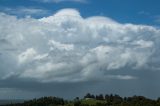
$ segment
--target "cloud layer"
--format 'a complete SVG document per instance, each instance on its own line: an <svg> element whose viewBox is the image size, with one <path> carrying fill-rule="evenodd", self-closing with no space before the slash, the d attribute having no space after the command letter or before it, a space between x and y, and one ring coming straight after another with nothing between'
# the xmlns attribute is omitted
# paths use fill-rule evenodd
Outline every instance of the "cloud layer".
<svg viewBox="0 0 160 106"><path fill-rule="evenodd" d="M160 40L160 29L152 26L140 25L126 24L122 24L115 21L107 17L96 16L85 18L83 18L77 10L73 9L62 9L55 14L48 17L44 17L40 19L29 18L20 18L2 13L0 13L0 62L1 60L0 69L0 79L7 79L12 77L20 79L31 79L35 81L42 82L76 82L96 80L97 81L101 80L104 81L108 79L119 79L123 80L136 79L138 78L135 76L124 74L113 74L110 72L121 70L126 67L133 70L140 70L146 68L152 70L159 70L160 68L159 62L160 58L159 54L160 50L159 44Z"/></svg>

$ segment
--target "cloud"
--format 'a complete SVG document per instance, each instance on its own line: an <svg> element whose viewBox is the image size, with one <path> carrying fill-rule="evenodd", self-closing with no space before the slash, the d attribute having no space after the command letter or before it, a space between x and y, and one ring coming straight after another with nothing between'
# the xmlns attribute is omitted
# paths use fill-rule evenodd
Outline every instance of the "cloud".
<svg viewBox="0 0 160 106"><path fill-rule="evenodd" d="M13 14L11 15L24 16L38 16L47 15L51 12L48 10L39 8L29 7L24 7L10 8L4 7L6 8L2 8L2 11L6 13Z"/></svg>
<svg viewBox="0 0 160 106"><path fill-rule="evenodd" d="M114 79L120 79L125 80L138 79L136 77L128 75L108 75L109 78Z"/></svg>
<svg viewBox="0 0 160 106"><path fill-rule="evenodd" d="M138 14L141 15L145 16L149 16L152 15L148 12L144 11L139 11Z"/></svg>
<svg viewBox="0 0 160 106"><path fill-rule="evenodd" d="M35 0L38 1L46 3L52 3L50 2L56 3L69 2L84 3L87 3L89 1L85 0Z"/></svg>
<svg viewBox="0 0 160 106"><path fill-rule="evenodd" d="M27 60L31 60L32 59L37 55L36 51L32 48L27 49L25 52L24 52L20 54L19 53L18 59L20 63L26 62Z"/></svg>
<svg viewBox="0 0 160 106"><path fill-rule="evenodd" d="M79 12L75 9L62 9L53 15L48 17L44 17L40 19L28 18L18 18L15 16L0 13L0 48L1 52L0 59L1 62L0 67L1 72L0 77L1 79L6 80L10 78L14 78L26 80L31 80L45 83L48 82L75 82L98 81L105 81L109 79L115 79L126 80L137 79L138 77L128 73L120 73L118 72L124 68L131 70L138 70L159 68L160 56L158 55L160 52L159 46L160 38L160 30L152 26L141 25L127 24L122 24L111 19L107 17L96 16L85 18L82 17Z"/></svg>
<svg viewBox="0 0 160 106"><path fill-rule="evenodd" d="M154 16L154 22L159 24L160 22L160 15L156 15L158 16Z"/></svg>
<svg viewBox="0 0 160 106"><path fill-rule="evenodd" d="M51 40L49 41L49 45L50 45L54 46L49 49L52 50L56 49L69 51L74 49L74 45L72 44L63 44L59 42L53 41L55 40Z"/></svg>

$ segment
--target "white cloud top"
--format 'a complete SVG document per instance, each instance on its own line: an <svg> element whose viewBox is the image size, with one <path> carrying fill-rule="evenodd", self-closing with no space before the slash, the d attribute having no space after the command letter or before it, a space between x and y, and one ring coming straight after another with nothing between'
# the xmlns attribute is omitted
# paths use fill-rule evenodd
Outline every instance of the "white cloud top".
<svg viewBox="0 0 160 106"><path fill-rule="evenodd" d="M148 68L152 66L153 69L159 69L160 67L155 63L159 63L160 57L158 54L160 51L159 47L160 37L160 29L150 26L143 25L123 24L117 22L107 17L103 17L97 16L87 18L83 18L77 10L73 9L64 9L59 11L52 16L46 17L40 19L28 18L18 18L14 16L7 15L3 13L0 13L0 62L1 60L0 69L1 71L0 78L6 79L11 77L24 78L30 78L42 82L75 82L93 80L107 80L108 78L113 79L120 79L125 80L132 79L136 79L136 76L129 75L109 74L108 72L115 70L120 70L123 68L128 67L131 69L137 69Z"/></svg>

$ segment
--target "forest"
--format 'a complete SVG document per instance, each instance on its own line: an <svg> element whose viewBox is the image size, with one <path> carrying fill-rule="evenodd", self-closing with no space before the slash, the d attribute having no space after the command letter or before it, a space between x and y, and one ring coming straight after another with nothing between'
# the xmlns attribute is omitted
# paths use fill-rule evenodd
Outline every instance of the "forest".
<svg viewBox="0 0 160 106"><path fill-rule="evenodd" d="M16 103L4 105L0 105L1 106L160 106L160 98L155 99L157 100L147 98L143 96L135 96L137 95L130 97L122 97L116 94L108 94L102 95L104 94L95 95L88 93L82 98L76 97L72 100L66 100L62 98L52 96L48 97L42 97L38 99L36 99L36 98L32 100L24 101L24 103Z"/></svg>

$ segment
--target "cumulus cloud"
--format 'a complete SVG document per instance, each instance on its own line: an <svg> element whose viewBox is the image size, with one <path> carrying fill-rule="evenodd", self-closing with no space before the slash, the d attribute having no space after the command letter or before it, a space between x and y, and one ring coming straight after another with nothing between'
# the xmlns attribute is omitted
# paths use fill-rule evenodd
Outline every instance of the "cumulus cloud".
<svg viewBox="0 0 160 106"><path fill-rule="evenodd" d="M124 80L135 79L138 77L134 76L125 74L115 74L117 71L127 67L133 70L140 70L152 66L151 70L160 68L158 64L160 59L159 53L160 31L159 29L151 26L142 25L126 24L122 24L111 19L107 17L96 16L85 18L82 17L79 12L75 9L62 9L53 15L48 17L44 17L40 19L28 18L20 18L2 13L0 13L0 62L1 60L0 68L1 72L0 77L1 79L5 79L13 77L24 79L32 79L36 81L43 82L76 82L96 80L119 79ZM112 75L112 71L115 73Z"/></svg>

